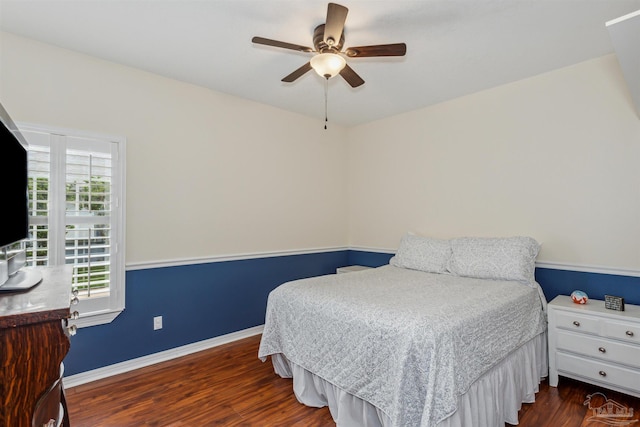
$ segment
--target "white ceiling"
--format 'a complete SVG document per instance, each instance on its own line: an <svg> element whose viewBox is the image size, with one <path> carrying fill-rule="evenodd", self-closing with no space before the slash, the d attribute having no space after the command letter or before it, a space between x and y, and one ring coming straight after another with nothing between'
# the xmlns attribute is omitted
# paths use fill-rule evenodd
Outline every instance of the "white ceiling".
<svg viewBox="0 0 640 427"><path fill-rule="evenodd" d="M640 0L463 0L383 1L339 0L349 11L345 27L345 47L403 42L407 43L407 56L399 58L351 58L348 63L367 82L355 90L339 77L331 79L329 86L329 120L344 125L359 124L430 105L615 52L604 23L640 9ZM311 71L293 83L283 83L279 80L308 61L311 54L251 44L251 37L259 36L311 47L313 29L326 20L327 1L255 0L0 0L0 29L9 32L162 75L324 120L324 84L322 78Z"/></svg>

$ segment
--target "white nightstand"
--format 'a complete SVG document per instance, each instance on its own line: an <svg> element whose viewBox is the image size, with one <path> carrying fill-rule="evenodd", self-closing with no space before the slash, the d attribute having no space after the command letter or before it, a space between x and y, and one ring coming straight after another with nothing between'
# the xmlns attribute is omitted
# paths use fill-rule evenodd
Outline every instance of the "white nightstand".
<svg viewBox="0 0 640 427"><path fill-rule="evenodd" d="M625 312L606 309L603 301L590 299L586 305L575 304L569 296L558 296L548 304L549 338L549 385L557 387L559 375L579 380L635 396L640 398L640 306L625 304Z"/></svg>
<svg viewBox="0 0 640 427"><path fill-rule="evenodd" d="M336 271L338 274L365 270L372 268L370 267L358 265L352 265L354 266L339 267Z"/></svg>

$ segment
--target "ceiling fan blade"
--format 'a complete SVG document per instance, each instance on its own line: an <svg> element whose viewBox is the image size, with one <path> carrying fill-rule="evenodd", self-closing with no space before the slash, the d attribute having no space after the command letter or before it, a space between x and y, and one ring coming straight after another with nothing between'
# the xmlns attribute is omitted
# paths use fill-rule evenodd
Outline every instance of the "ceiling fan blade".
<svg viewBox="0 0 640 427"><path fill-rule="evenodd" d="M330 47L336 45L340 42L342 35L348 11L348 8L334 3L328 3L327 15L324 32L323 41Z"/></svg>
<svg viewBox="0 0 640 427"><path fill-rule="evenodd" d="M365 83L363 79L348 65L345 65L340 74L353 88L360 86Z"/></svg>
<svg viewBox="0 0 640 427"><path fill-rule="evenodd" d="M302 52L313 52L313 49L309 47L288 43L256 36L252 38L252 42L258 44L288 49L294 50Z"/></svg>
<svg viewBox="0 0 640 427"><path fill-rule="evenodd" d="M312 69L310 62L308 62L293 72L282 79L281 81L290 83L294 81Z"/></svg>
<svg viewBox="0 0 640 427"><path fill-rule="evenodd" d="M343 52L349 57L370 57L393 56L404 56L406 53L406 43L397 43L395 44L377 45L353 47L348 48Z"/></svg>

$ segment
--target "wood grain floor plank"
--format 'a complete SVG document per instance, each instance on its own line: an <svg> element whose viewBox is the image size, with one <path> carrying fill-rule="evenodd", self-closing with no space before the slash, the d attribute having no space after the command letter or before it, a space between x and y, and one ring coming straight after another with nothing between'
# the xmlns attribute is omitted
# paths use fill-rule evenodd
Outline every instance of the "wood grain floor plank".
<svg viewBox="0 0 640 427"><path fill-rule="evenodd" d="M309 426L326 427L335 426L328 408L310 408L299 403L292 392L292 381L275 375L270 361L263 363L257 357L259 335L197 353L69 389L66 393L72 427L193 427L224 426L253 427ZM584 403L587 395L598 391L626 407L634 409L635 419L640 419L640 399L561 377L559 388L549 387L546 381L542 382L534 404L523 404L519 414L519 427L595 427L606 425L588 419L593 413ZM640 426L639 421L632 425Z"/></svg>

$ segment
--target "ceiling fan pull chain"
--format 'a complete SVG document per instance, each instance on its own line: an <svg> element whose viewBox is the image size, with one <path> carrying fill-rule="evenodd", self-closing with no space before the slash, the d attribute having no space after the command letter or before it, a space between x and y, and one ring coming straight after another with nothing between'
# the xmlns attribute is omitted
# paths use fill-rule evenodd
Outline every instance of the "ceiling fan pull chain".
<svg viewBox="0 0 640 427"><path fill-rule="evenodd" d="M325 79L325 123L324 127L325 131L327 129L328 115L328 86L329 78L328 75Z"/></svg>

